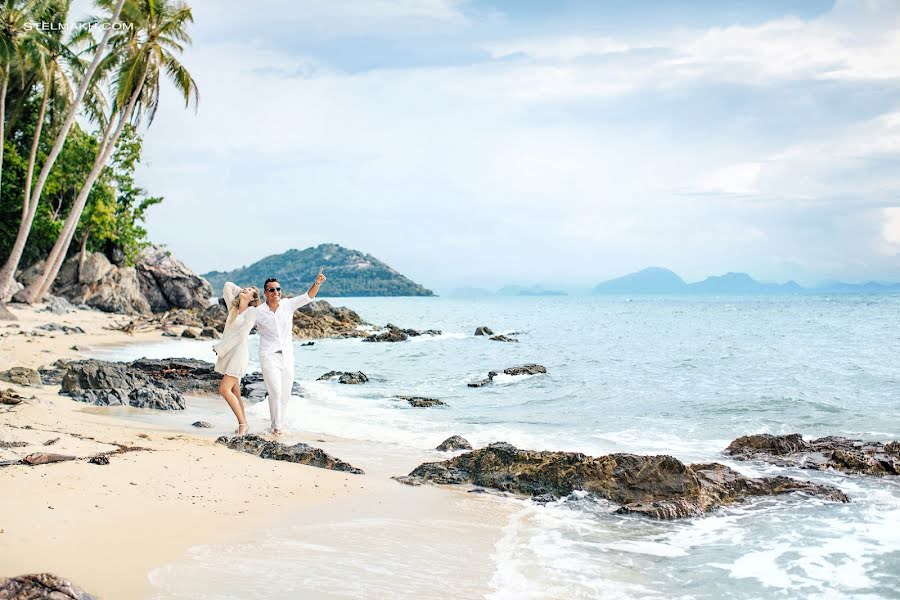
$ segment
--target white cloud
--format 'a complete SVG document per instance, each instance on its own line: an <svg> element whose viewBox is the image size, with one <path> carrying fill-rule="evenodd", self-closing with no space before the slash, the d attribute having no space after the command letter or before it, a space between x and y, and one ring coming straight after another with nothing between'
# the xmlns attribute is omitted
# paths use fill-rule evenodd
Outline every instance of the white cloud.
<svg viewBox="0 0 900 600"><path fill-rule="evenodd" d="M806 22L789 17L755 27L726 26L701 32L670 32L649 40L576 37L500 40L483 44L499 59L522 51L528 56L452 67L384 68L352 73L341 72L320 55L280 51L260 42L234 41L198 44L185 58L202 88L199 114L186 113L168 94L146 139L147 168L141 174L141 184L167 201L151 211L151 232L197 269L230 268L288 248L333 241L369 252L429 286L456 281L477 284L535 281L550 275L589 283L649 264L669 266L690 277L723 270L754 269L757 276L782 272L782 264L798 265L809 274L889 272L882 250L860 239L889 239L881 211L900 184L891 170L873 171L871 161L900 154L900 114L897 106L882 116L839 125L829 121L795 139L771 127L733 129L741 113L690 115L682 105L672 108L662 90L677 90L688 108L712 92L698 84L796 82L829 78L839 85L861 78L881 80L897 68L885 56L898 40L889 18L883 20L868 42L853 30L843 29L832 17ZM386 23L411 17L465 27L458 3L312 3L295 15L285 4L286 17L333 28L343 15L365 28L365 11L380 11L372 28L387 32ZM220 232L234 244L199 243L196 227ZM835 108L835 120L848 120Z"/></svg>

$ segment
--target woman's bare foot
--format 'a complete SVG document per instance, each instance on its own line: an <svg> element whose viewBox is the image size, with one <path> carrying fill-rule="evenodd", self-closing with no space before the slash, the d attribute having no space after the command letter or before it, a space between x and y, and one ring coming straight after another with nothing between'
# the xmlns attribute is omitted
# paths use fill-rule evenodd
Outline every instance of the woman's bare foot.
<svg viewBox="0 0 900 600"><path fill-rule="evenodd" d="M282 434L282 430L277 428L273 428L272 431L272 433L274 436L278 436Z"/></svg>
<svg viewBox="0 0 900 600"><path fill-rule="evenodd" d="M245 423L239 423L239 425L238 429L236 433L238 436L242 436L247 434L249 432L249 428L247 424Z"/></svg>

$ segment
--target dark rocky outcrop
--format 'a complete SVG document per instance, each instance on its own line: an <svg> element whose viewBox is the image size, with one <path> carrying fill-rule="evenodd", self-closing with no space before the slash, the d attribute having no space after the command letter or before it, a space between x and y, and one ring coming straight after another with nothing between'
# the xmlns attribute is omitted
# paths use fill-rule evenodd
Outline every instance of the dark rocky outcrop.
<svg viewBox="0 0 900 600"><path fill-rule="evenodd" d="M401 482L415 484L427 481L440 484L474 484L532 497L546 495L556 498L565 497L578 489L620 505L619 512L640 514L659 519L670 519L700 515L721 506L742 501L749 497L798 492L842 502L848 501L846 495L836 488L782 477L750 479L718 463L687 465L668 455L644 456L629 454L612 454L594 458L580 453L520 450L505 442L499 442L445 461L422 464L405 477L396 478Z"/></svg>
<svg viewBox="0 0 900 600"><path fill-rule="evenodd" d="M253 434L241 436L220 436L216 442L235 450L255 455L265 459L282 460L327 469L358 474L364 474L363 470L355 467L332 456L320 449L301 443L287 446L279 442L271 441Z"/></svg>
<svg viewBox="0 0 900 600"><path fill-rule="evenodd" d="M39 372L44 385L60 385L63 378L67 370L68 361L64 359L59 359L50 366L43 367L39 369Z"/></svg>
<svg viewBox="0 0 900 600"><path fill-rule="evenodd" d="M412 407L420 408L438 406L446 406L446 403L438 399L414 396L396 396L397 400L405 401Z"/></svg>
<svg viewBox="0 0 900 600"><path fill-rule="evenodd" d="M420 331L412 329L404 329L389 323L385 326L385 331L378 333L369 335L362 340L365 342L396 342L405 341L412 337L417 337L423 335L441 335L441 330L426 330Z"/></svg>
<svg viewBox="0 0 900 600"><path fill-rule="evenodd" d="M862 441L833 436L824 437L805 442L799 433L779 436L768 434L756 434L738 438L731 442L724 453L738 460L757 460L778 465L818 470L831 469L847 473L877 476L893 476L900 475L900 442L895 441L886 443Z"/></svg>
<svg viewBox="0 0 900 600"><path fill-rule="evenodd" d="M195 359L181 358L151 359L142 358L128 363L129 368L143 372L156 381L169 384L182 393L218 393L218 388L223 376L215 371L215 365L209 362Z"/></svg>
<svg viewBox="0 0 900 600"><path fill-rule="evenodd" d="M368 324L354 311L345 307L335 307L325 300L317 300L302 307L293 314L293 334L295 339L341 338L364 337L369 334L358 327Z"/></svg>
<svg viewBox="0 0 900 600"><path fill-rule="evenodd" d="M13 367L6 371L0 372L0 379L15 384L25 386L42 386L42 381L40 373L34 369L26 367Z"/></svg>
<svg viewBox="0 0 900 600"><path fill-rule="evenodd" d="M146 314L163 312L175 308L204 310L213 294L212 289L207 281L195 274L161 247L151 246L143 249L134 268L113 264L103 253L89 253L82 264L77 255L70 258L62 266L52 289L53 293L74 304L82 304L107 312L130 314ZM41 261L22 272L18 279L27 285L44 267ZM51 306L51 310L69 311L67 306ZM15 300L24 300L21 291L14 295Z"/></svg>
<svg viewBox="0 0 900 600"><path fill-rule="evenodd" d="M263 400L267 397L267 389L261 372L254 372L244 376L241 380L241 393L248 401L255 402ZM303 395L299 384L295 380L292 385L292 395L299 396Z"/></svg>
<svg viewBox="0 0 900 600"><path fill-rule="evenodd" d="M477 336L492 336L494 333L489 327L485 326L481 326L476 329L474 335Z"/></svg>
<svg viewBox="0 0 900 600"><path fill-rule="evenodd" d="M367 382L369 379L363 372L351 372L329 371L329 372L316 379L320 381L326 380L325 381L337 379L340 384L361 384Z"/></svg>
<svg viewBox="0 0 900 600"><path fill-rule="evenodd" d="M448 438L436 447L436 450L441 451L471 450L472 448L471 444L464 438L457 435L455 435Z"/></svg>
<svg viewBox="0 0 900 600"><path fill-rule="evenodd" d="M504 335L498 335L488 338L493 341L508 342L518 342L518 340L513 338L508 337Z"/></svg>
<svg viewBox="0 0 900 600"><path fill-rule="evenodd" d="M181 410L185 408L185 402L180 392L168 383L157 381L140 369L132 368L126 363L115 363L92 360L68 362L66 373L62 379L60 394L69 396L78 401L99 405L128 405L140 408L151 408L163 410Z"/></svg>
<svg viewBox="0 0 900 600"><path fill-rule="evenodd" d="M541 365L533 364L528 364L520 366L512 367L504 369L502 373L513 376L541 374L547 372L546 368ZM467 383L468 387L482 387L491 383L495 377L499 374L497 371L489 371L488 377L477 382Z"/></svg>
<svg viewBox="0 0 900 600"><path fill-rule="evenodd" d="M70 581L50 573L23 575L4 579L0 578L0 599L7 600L97 600L96 596L91 595Z"/></svg>

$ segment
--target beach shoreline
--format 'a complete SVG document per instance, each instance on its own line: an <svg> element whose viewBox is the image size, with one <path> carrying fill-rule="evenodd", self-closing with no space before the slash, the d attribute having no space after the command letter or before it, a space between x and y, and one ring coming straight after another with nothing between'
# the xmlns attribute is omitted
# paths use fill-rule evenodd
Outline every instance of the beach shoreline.
<svg viewBox="0 0 900 600"><path fill-rule="evenodd" d="M159 589L150 583L149 574L183 559L191 548L251 539L264 528L297 522L301 513L308 524L318 518L334 521L365 514L371 517L408 513L405 504L425 520L444 516L467 497L460 491L407 488L389 479L417 465L423 457L356 440L344 440L311 432L296 432L282 440L286 443L307 442L367 470L365 476L258 458L215 444L215 435L232 431L204 430L189 431L192 405L215 409L215 399L186 396L188 409L180 426L154 424L150 409L123 409L140 415L140 419L113 416L124 407L94 408L58 395L59 385L29 387L1 382L2 389L12 389L29 400L2 409L0 460L14 460L36 451L75 455L79 460L34 466L14 465L0 468L4 493L0 502L0 576L7 577L48 571L64 577L101 598L129 598L158 597ZM72 346L95 348L164 342L159 332L128 334L106 328L123 317L83 310L57 317L33 307L11 306L19 321L1 324L2 372L14 366L40 368L60 359L85 358L91 351L73 350ZM482 554L490 554L502 526L481 528L470 506L463 511L471 521L470 545ZM51 322L81 327L85 333L36 337L17 334ZM110 456L109 465L90 464L86 458L98 453L114 451L123 445L129 450ZM484 570L479 585L487 586L490 573ZM222 402L223 423L232 418ZM512 510L496 503L490 510Z"/></svg>

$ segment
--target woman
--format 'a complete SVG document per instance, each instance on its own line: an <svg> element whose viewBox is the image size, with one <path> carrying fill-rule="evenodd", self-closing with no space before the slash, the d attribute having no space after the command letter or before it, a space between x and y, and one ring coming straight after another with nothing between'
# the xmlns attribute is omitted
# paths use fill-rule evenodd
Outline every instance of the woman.
<svg viewBox="0 0 900 600"><path fill-rule="evenodd" d="M238 421L237 435L245 435L248 431L240 387L240 380L247 370L249 361L248 336L256 321L256 311L261 301L259 291L256 287L240 288L232 282L226 282L223 291L223 298L228 310L222 341L212 348L217 355L215 371L224 375L219 387L220 393L233 411Z"/></svg>

